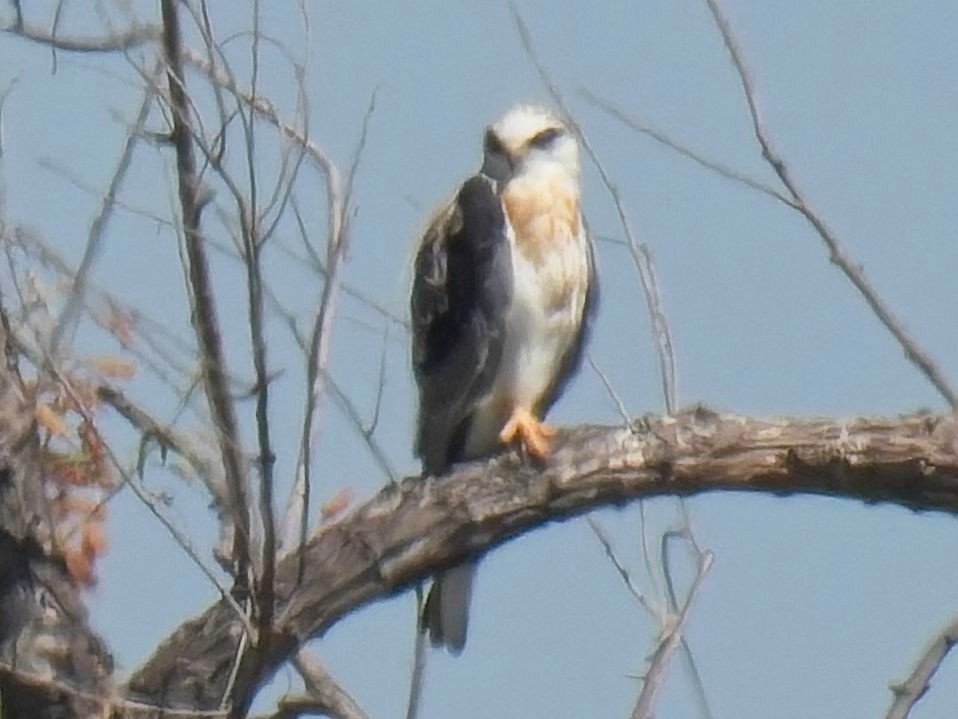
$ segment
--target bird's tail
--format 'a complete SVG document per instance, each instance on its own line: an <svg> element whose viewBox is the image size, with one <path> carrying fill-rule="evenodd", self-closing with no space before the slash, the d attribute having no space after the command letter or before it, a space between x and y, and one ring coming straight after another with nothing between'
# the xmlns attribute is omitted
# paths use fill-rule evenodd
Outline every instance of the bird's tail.
<svg viewBox="0 0 958 719"><path fill-rule="evenodd" d="M434 646L444 646L454 654L460 653L465 645L468 630L469 608L476 565L473 560L440 573L433 582L423 612L422 620L424 628L429 633L431 642Z"/></svg>

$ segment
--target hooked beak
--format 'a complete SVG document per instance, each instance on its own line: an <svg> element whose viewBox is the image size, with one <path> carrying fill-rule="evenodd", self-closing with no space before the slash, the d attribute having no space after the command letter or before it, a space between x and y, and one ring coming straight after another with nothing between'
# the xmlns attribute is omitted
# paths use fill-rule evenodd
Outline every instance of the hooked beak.
<svg viewBox="0 0 958 719"><path fill-rule="evenodd" d="M513 172L513 165L508 155L500 153L491 152L487 152L484 157L484 161L480 173L501 184L509 180Z"/></svg>

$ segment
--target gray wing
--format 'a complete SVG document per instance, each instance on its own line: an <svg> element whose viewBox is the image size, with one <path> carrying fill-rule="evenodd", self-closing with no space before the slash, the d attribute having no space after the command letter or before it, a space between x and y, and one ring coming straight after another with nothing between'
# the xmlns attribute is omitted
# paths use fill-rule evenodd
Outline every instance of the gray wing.
<svg viewBox="0 0 958 719"><path fill-rule="evenodd" d="M411 304L413 339L413 367L419 390L419 412L415 450L426 474L439 475L460 457L475 401L489 390L499 365L504 342L506 313L512 298L512 262L505 215L493 182L479 174L464 182L453 202L439 214L426 232L416 258Z"/></svg>

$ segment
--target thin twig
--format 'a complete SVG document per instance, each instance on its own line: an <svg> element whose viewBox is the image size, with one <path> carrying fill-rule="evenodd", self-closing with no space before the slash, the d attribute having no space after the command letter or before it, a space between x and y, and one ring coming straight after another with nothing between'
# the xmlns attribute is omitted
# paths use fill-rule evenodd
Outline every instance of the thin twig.
<svg viewBox="0 0 958 719"><path fill-rule="evenodd" d="M410 676L410 682L405 719L417 719L419 712L424 684L425 673L428 657L427 649L426 628L421 625L425 600L423 586L420 582L415 588L416 608L413 666Z"/></svg>
<svg viewBox="0 0 958 719"><path fill-rule="evenodd" d="M274 592L276 549L276 538L273 471L275 456L272 450L269 417L269 377L267 347L265 338L262 257L263 244L259 230L258 193L254 123L254 114L251 108L248 116L239 112L244 131L249 192L248 203L240 194L238 202L246 271L249 323L256 381L256 424L259 453L258 461L260 470L259 511L263 532L261 563L258 592L258 619L261 641L270 641L274 611ZM253 17L251 88L251 106L256 104L259 70L260 12L259 0L253 0Z"/></svg>
<svg viewBox="0 0 958 719"><path fill-rule="evenodd" d="M244 629L249 635L255 637L255 632L248 616L240 607L228 589L222 585L214 572L205 563L185 533L180 530L164 513L157 502L141 484L135 474L126 470L108 442L101 442L105 452L111 464L123 479L123 485L129 486L136 496L161 524L184 552L202 572L218 591L224 601L234 610ZM45 358L45 365L72 402L75 410L90 427L95 427L95 423L69 378L56 366L54 359L48 353Z"/></svg>
<svg viewBox="0 0 958 719"><path fill-rule="evenodd" d="M681 539L691 551L691 556L699 567L707 551L702 551L695 538L687 505L683 497L679 503L683 524L682 529L666 531L662 536L660 561L666 586L666 596L671 612L677 611L678 603L671 571L671 562L668 549L671 539ZM679 639L688 671L691 678L696 699L699 706L700 715L706 719L713 719L704 684L692 648L683 634Z"/></svg>
<svg viewBox="0 0 958 719"><path fill-rule="evenodd" d="M383 328L383 333L377 386L377 390L372 417L368 425L362 429L365 437L370 438L374 435L380 419L383 398L386 382L386 369L389 335L389 325L384 323Z"/></svg>
<svg viewBox="0 0 958 719"><path fill-rule="evenodd" d="M109 405L120 415L147 437L153 437L164 447L168 448L185 459L204 482L219 505L226 507L225 487L221 478L215 472L212 464L190 441L183 433L151 416L147 411L132 401L121 390L106 384L100 384L96 389L98 399Z"/></svg>
<svg viewBox="0 0 958 719"><path fill-rule="evenodd" d="M793 179L788 166L772 144L765 129L758 106L754 85L740 47L729 22L717 0L705 0L730 54L744 93L755 137L761 148L763 157L773 169L793 199L797 211L809 222L828 249L831 262L836 265L859 292L878 319L900 344L907 359L916 365L958 416L958 396L940 368L910 335L902 322L879 295L865 275L861 266L850 259L846 250L824 220L812 207Z"/></svg>
<svg viewBox="0 0 958 719"><path fill-rule="evenodd" d="M630 574L615 552L610 541L599 523L592 517L588 517L587 521L594 534L601 545L607 557L615 568L627 589L636 601L652 616L661 624L664 624L665 619L660 609L654 606L641 590L635 585Z"/></svg>
<svg viewBox="0 0 958 719"><path fill-rule="evenodd" d="M669 149L720 176L738 183L773 198L794 209L798 209L796 202L772 186L692 150L687 146L656 127L652 126L629 114L609 101L599 97L585 87L580 91L585 99L634 131L646 135Z"/></svg>
<svg viewBox="0 0 958 719"><path fill-rule="evenodd" d="M958 643L958 617L955 617L930 643L919 658L909 676L905 681L891 685L890 688L894 696L892 703L886 715L886 719L906 719L913 708L927 692L934 677L949 653Z"/></svg>
<svg viewBox="0 0 958 719"><path fill-rule="evenodd" d="M336 231L328 239L326 260L327 274L320 305L313 327L307 364L307 395L305 404L299 457L292 497L302 498L299 516L300 550L304 548L307 535L311 487L311 467L314 417L324 391L327 376L326 369L329 352L331 333L337 305L341 269L348 246L347 213L352 184L365 144L370 119L375 108L375 92L363 120L360 138L343 195L330 200L328 212L341 214L330 227ZM301 563L305 556L301 550ZM293 507L292 500L288 506Z"/></svg>
<svg viewBox="0 0 958 719"><path fill-rule="evenodd" d="M342 201L344 196L339 172L332 160L320 147L303 135L294 127L284 121L270 102L262 96L254 98L249 92L242 91L226 73L214 67L204 58L188 49L181 49L183 61L203 72L211 82L228 90L246 103L262 118L274 125L283 136L299 145L326 179L327 205L329 220L329 237L336 237L340 236L340 226L344 219Z"/></svg>
<svg viewBox="0 0 958 719"><path fill-rule="evenodd" d="M84 303L87 281L94 263L98 257L104 240L106 228L112 215L118 193L130 166L136 145L140 138L154 98L154 89L152 85L147 85L135 120L127 134L119 159L108 188L102 199L98 212L90 226L83 257L73 276L73 286L51 335L50 346L50 353L56 357L65 334L71 331Z"/></svg>
<svg viewBox="0 0 958 719"><path fill-rule="evenodd" d="M326 380L334 398L341 406L346 416L362 438L377 464L388 480L394 484L399 482L400 477L390 462L384 450L379 444L372 433L366 431L358 409L343 389L327 371Z"/></svg>
<svg viewBox="0 0 958 719"><path fill-rule="evenodd" d="M702 555L695 578L680 612L674 616L671 624L665 627L661 638L651 660L649 669L645 676L642 690L632 714L632 719L646 719L651 716L656 694L663 684L670 656L680 644L689 610L713 561L713 554L707 551Z"/></svg>
<svg viewBox="0 0 958 719"><path fill-rule="evenodd" d="M590 366L599 378L605 389L608 395L613 402L623 422L626 426L631 426L633 420L629 414L621 398L613 387L610 380L603 370L598 365L590 353L587 353L587 360Z"/></svg>
<svg viewBox="0 0 958 719"><path fill-rule="evenodd" d="M0 33L7 33L19 38L64 51L83 53L103 53L124 52L157 39L161 36L161 29L155 25L134 24L124 30L90 38L76 37L65 37L27 23L15 23L14 25L0 28Z"/></svg>

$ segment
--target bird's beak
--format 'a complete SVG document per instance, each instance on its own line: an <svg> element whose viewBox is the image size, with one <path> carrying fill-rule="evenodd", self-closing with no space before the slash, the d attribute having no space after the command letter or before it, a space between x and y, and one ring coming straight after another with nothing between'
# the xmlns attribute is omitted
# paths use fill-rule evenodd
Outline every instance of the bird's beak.
<svg viewBox="0 0 958 719"><path fill-rule="evenodd" d="M508 155L491 152L487 152L484 157L484 161L480 173L501 184L509 180L513 172L513 165Z"/></svg>

